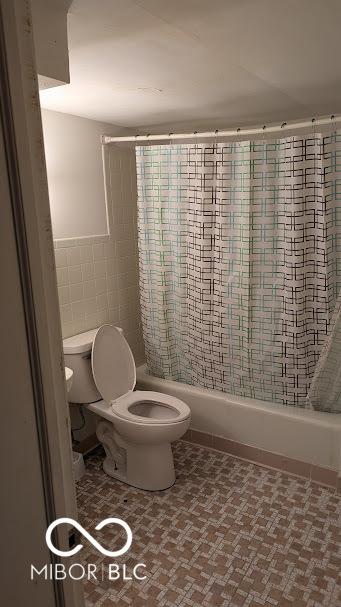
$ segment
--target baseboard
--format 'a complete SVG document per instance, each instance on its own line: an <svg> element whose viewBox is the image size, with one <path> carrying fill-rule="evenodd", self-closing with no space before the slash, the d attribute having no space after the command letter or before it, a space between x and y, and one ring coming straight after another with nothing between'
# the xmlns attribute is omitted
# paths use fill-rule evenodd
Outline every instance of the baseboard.
<svg viewBox="0 0 341 607"><path fill-rule="evenodd" d="M285 472L334 489L341 494L341 477L338 477L337 471L294 459L275 453L267 451L218 436L206 433L193 429L189 429L184 436L183 440L220 451L248 461L255 464Z"/></svg>

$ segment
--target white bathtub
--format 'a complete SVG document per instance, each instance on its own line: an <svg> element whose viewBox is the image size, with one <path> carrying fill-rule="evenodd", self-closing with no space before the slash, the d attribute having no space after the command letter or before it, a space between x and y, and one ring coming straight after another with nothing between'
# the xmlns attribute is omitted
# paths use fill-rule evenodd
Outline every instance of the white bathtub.
<svg viewBox="0 0 341 607"><path fill-rule="evenodd" d="M232 440L237 444L250 447L249 453L256 454L259 450L297 461L297 474L308 468L298 468L301 462L313 467L327 469L333 475L341 472L341 414L333 414L317 412L274 404L262 401L238 397L207 389L195 387L173 381L156 378L146 373L146 365L137 368L137 385L139 389L151 390L169 394L179 398L190 406L192 415L191 427L196 437L205 432L208 437L205 443L218 448L219 444L228 445ZM213 437L221 437L228 440L222 441ZM258 459L251 455L248 459Z"/></svg>

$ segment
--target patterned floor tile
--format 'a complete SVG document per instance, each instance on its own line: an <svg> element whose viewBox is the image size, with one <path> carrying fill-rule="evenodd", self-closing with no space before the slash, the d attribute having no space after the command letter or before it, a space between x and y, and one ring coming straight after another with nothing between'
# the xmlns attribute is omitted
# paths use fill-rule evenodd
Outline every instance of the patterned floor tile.
<svg viewBox="0 0 341 607"><path fill-rule="evenodd" d="M86 581L85 586L86 606L110 607L114 605L140 607L213 607L341 607L341 498L332 490L282 472L263 468L214 450L179 441L174 447L177 480L173 488L160 492L145 492L123 484L107 476L102 470L103 452L99 450L86 459L87 473L77 485L79 521L89 532L105 517L116 516L127 521L134 532L131 550L116 561L126 565L128 571L138 562L146 563L147 579L142 581ZM96 539L106 546L119 545L120 535L116 528L108 527L96 533ZM83 552L83 561L105 566L113 560L99 554L91 545L86 545Z"/></svg>

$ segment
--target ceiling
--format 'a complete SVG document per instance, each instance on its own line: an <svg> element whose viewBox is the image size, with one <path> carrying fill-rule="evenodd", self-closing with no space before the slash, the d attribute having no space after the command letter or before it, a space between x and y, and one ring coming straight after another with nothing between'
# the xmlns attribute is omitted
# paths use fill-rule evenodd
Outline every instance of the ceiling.
<svg viewBox="0 0 341 607"><path fill-rule="evenodd" d="M173 130L215 128L303 118L332 113L341 113L341 0L95 0L73 0L68 19L71 84L40 92L42 107L132 128L138 131L160 132L164 129Z"/></svg>

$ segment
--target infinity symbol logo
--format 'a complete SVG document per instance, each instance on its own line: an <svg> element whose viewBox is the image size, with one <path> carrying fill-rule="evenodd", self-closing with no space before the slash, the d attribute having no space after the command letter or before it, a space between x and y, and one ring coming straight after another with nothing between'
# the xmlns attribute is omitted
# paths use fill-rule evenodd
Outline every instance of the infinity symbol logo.
<svg viewBox="0 0 341 607"><path fill-rule="evenodd" d="M104 548L76 521L67 517L62 517L51 523L48 528L45 536L47 545L52 552L60 556L72 556L79 552L83 546L82 544L78 544L73 549L65 551L57 549L52 543L51 536L52 532L58 525L66 523L71 525L78 529L83 536L101 553L106 556L113 557L117 557L125 553L130 548L132 541L132 531L128 524L124 521L118 518L108 518L99 523L94 529L99 530L111 523L121 526L125 530L127 537L126 542L122 548L116 551L111 551Z"/></svg>

